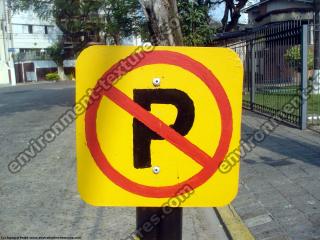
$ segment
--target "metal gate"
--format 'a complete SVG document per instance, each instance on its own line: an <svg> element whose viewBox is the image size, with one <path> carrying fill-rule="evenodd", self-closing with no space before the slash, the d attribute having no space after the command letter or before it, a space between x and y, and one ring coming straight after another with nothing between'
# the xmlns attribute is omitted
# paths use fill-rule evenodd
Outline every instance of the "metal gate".
<svg viewBox="0 0 320 240"><path fill-rule="evenodd" d="M318 99L319 101L319 95L314 98L313 94L309 100L309 110L302 94L303 90L308 87L308 80L306 76L311 72L306 73L304 67L305 57L302 53L303 48L302 43L306 41L303 31L303 26L307 22L297 21L290 21L280 23L272 24L249 30L238 33L231 33L217 39L215 45L223 46L231 48L237 52L243 61L245 72L244 80L243 103L244 107L253 111L269 116L275 117L282 121L294 126L304 129L307 124L307 116L311 119L311 115L315 116L319 108ZM316 118L312 118L313 123L319 124L319 114ZM307 65L312 66L310 59Z"/></svg>

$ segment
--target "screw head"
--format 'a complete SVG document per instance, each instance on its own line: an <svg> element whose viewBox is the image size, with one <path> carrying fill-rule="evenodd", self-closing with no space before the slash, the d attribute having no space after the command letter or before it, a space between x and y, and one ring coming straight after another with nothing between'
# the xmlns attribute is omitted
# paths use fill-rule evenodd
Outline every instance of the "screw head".
<svg viewBox="0 0 320 240"><path fill-rule="evenodd" d="M159 174L160 172L160 167L156 166L152 168L153 173L155 174Z"/></svg>
<svg viewBox="0 0 320 240"><path fill-rule="evenodd" d="M152 82L155 87L159 87L161 82L160 78L154 78Z"/></svg>

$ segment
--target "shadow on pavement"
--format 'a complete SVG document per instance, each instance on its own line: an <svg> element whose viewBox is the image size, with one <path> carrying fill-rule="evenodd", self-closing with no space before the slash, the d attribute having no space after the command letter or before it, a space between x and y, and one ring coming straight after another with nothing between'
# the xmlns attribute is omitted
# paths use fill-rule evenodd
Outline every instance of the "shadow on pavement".
<svg viewBox="0 0 320 240"><path fill-rule="evenodd" d="M311 134L307 131L301 131L297 129L292 129L282 126L280 128L275 130L275 132L268 136L267 136L265 140L257 145L260 148L256 155L259 155L259 162L246 157L243 161L249 164L263 163L274 167L294 164L291 159L297 160L320 167L320 149L319 145L305 139L301 136ZM250 126L246 123L242 123L242 134L243 140L250 138L257 129L256 127ZM287 128L287 134L286 130L282 128ZM294 134L290 132L298 132ZM320 140L320 134L319 137Z"/></svg>

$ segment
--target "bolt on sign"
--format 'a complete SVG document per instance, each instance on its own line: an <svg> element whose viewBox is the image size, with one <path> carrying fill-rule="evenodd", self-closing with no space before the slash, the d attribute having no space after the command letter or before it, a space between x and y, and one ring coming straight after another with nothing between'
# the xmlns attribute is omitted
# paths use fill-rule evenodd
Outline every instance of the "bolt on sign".
<svg viewBox="0 0 320 240"><path fill-rule="evenodd" d="M239 150L241 113L243 68L239 57L231 50L223 48L161 47L142 48L118 46L93 46L84 50L77 60L76 73L76 110L78 117L76 122L78 187L82 199L91 205L100 206L147 206L159 207L168 202L180 207L222 206L231 202L237 194L239 174L239 156L235 154L232 158L233 164L228 171L221 171L221 166L235 150ZM171 201L176 198L180 201Z"/></svg>

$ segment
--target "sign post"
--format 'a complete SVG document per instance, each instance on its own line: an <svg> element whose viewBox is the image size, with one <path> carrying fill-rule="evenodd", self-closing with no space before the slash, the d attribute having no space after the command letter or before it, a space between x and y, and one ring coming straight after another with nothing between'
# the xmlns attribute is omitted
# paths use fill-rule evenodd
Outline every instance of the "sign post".
<svg viewBox="0 0 320 240"><path fill-rule="evenodd" d="M175 240L182 240L182 224L183 208L174 208L170 209L171 214L167 216L157 225L151 229L148 223L153 216L162 216L161 208L156 208L138 207L136 211L136 219L138 238L145 240L168 240L166 239Z"/></svg>
<svg viewBox="0 0 320 240"><path fill-rule="evenodd" d="M77 141L78 185L80 194L83 200L95 206L137 206L137 224L136 235L142 239L181 239L182 219L182 207L210 207L228 205L235 197L238 190L239 168L239 154L243 70L241 61L233 51L222 48L158 47L137 47L92 46L83 51L77 60L76 73L77 77L76 84Z"/></svg>

